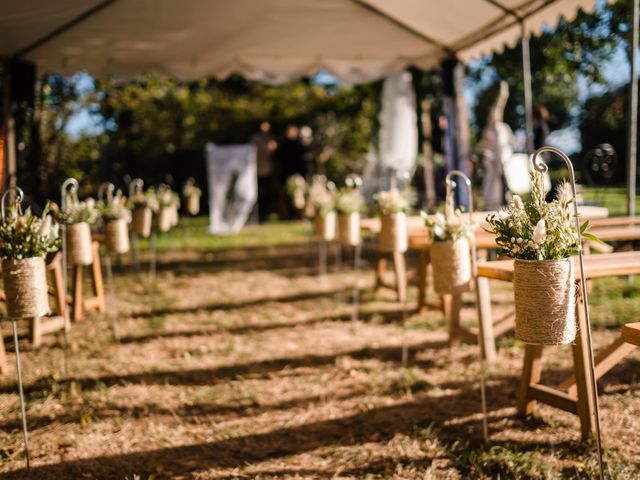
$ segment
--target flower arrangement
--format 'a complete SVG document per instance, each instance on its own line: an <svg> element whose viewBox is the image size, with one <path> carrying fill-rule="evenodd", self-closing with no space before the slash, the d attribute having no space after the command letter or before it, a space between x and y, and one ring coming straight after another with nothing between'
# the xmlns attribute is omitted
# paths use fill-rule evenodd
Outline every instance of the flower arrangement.
<svg viewBox="0 0 640 480"><path fill-rule="evenodd" d="M158 199L156 196L156 192L152 187L143 192L141 191L136 192L129 198L127 202L127 206L132 210L143 209L147 208L153 211L157 211L159 207Z"/></svg>
<svg viewBox="0 0 640 480"><path fill-rule="evenodd" d="M127 205L127 200L119 189L114 196L110 196L105 200L99 201L97 204L97 209L101 218L105 222L116 220L125 220L127 223L131 221L131 212Z"/></svg>
<svg viewBox="0 0 640 480"><path fill-rule="evenodd" d="M159 189L156 194L157 201L159 208L168 208L172 207L176 208L180 206L180 199L177 193L167 187L163 189Z"/></svg>
<svg viewBox="0 0 640 480"><path fill-rule="evenodd" d="M335 185L321 176L314 176L308 191L308 201L313 208L316 214L323 216L335 209Z"/></svg>
<svg viewBox="0 0 640 480"><path fill-rule="evenodd" d="M385 191L381 191L375 194L374 197L378 211L383 215L391 215L395 213L406 213L409 209L409 202L408 195L396 188Z"/></svg>
<svg viewBox="0 0 640 480"><path fill-rule="evenodd" d="M432 216L423 211L420 213L430 234L431 238L435 241L443 242L448 241L455 241L462 238L469 238L473 235L476 226L470 217L465 217L460 209L447 208L446 215L439 212Z"/></svg>
<svg viewBox="0 0 640 480"><path fill-rule="evenodd" d="M364 199L359 189L355 188L341 188L338 192L336 198L335 208L338 214L343 215L347 215L362 211L364 206Z"/></svg>
<svg viewBox="0 0 640 480"><path fill-rule="evenodd" d="M547 204L542 183L543 174L537 171L531 171L532 188L530 201L525 203L519 196L515 196L510 204L504 209L487 217L488 231L496 235L496 241L500 253L516 259L529 260L556 260L570 257L578 253L577 239L572 208L573 199L567 184L563 183L557 188L555 199ZM587 221L581 225L581 234L585 237L597 241L596 237L586 232L590 223Z"/></svg>
<svg viewBox="0 0 640 480"><path fill-rule="evenodd" d="M306 180L302 175L298 174L294 174L289 176L286 183L286 190L289 196L293 197L297 191L302 191L304 192L307 188Z"/></svg>
<svg viewBox="0 0 640 480"><path fill-rule="evenodd" d="M0 220L0 258L7 260L18 260L44 256L49 253L55 252L60 249L59 225L54 222L51 214L52 206L48 203L41 217L34 215L29 208L22 214L17 207L11 207L7 215Z"/></svg>
<svg viewBox="0 0 640 480"><path fill-rule="evenodd" d="M66 225L71 225L83 223L91 225L97 221L99 215L95 200L92 198L88 198L84 201L80 201L75 192L67 192L65 195L64 209L60 209L58 212L58 221Z"/></svg>
<svg viewBox="0 0 640 480"><path fill-rule="evenodd" d="M188 198L192 196L195 196L200 197L202 194L202 190L198 187L197 187L193 181L188 181L190 182L186 182L184 186L182 191L183 197Z"/></svg>

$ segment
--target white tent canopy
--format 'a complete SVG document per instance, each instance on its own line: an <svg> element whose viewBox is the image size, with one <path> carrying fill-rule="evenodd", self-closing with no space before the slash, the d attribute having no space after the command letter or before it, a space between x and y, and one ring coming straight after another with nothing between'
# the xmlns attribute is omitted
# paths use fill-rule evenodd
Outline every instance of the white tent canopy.
<svg viewBox="0 0 640 480"><path fill-rule="evenodd" d="M596 0L179 0L2 0L0 11L0 58L18 57L35 62L41 71L53 71L68 74L84 69L95 75L107 74L130 75L145 71L168 73L184 78L211 76L221 79L235 72L264 82L279 83L312 74L323 67L347 82L367 82L412 65L424 68L435 66L445 57L456 56L464 60L497 50L515 42L523 32L538 32L547 24L554 25L560 16L573 19L579 7L591 11Z"/></svg>

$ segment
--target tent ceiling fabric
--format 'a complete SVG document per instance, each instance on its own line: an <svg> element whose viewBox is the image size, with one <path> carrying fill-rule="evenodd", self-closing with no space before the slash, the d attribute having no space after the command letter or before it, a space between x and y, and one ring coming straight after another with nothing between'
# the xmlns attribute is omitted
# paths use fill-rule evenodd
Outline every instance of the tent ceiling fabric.
<svg viewBox="0 0 640 480"><path fill-rule="evenodd" d="M504 48L504 44L513 44L520 35L520 26L492 0L116 0L96 13L27 53L24 58L35 62L42 71L56 71L67 75L85 69L94 74L132 75L145 71L173 74L183 78L210 76L221 78L238 72L249 78L270 83L282 83L326 69L343 80L356 83L374 80L410 65L426 68L434 66L454 51L463 61ZM34 0L26 1L0 0L0 56L7 58L87 11L104 3L98 0ZM560 16L573 19L579 7L589 10L594 8L595 0L497 0L500 4L522 16L532 15L525 20L526 33L537 33L547 24L554 25Z"/></svg>

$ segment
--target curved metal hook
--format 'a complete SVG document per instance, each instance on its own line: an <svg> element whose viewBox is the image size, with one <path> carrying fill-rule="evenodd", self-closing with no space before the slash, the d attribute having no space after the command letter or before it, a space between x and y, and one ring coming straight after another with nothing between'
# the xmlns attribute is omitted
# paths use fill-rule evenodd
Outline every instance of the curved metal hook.
<svg viewBox="0 0 640 480"><path fill-rule="evenodd" d="M345 185L350 188L359 188L362 184L362 180L360 176L352 173L352 174L347 175L345 179Z"/></svg>
<svg viewBox="0 0 640 480"><path fill-rule="evenodd" d="M462 178L466 186L469 200L469 213L471 214L473 211L473 207L472 186L471 181L467 175L463 172L459 170L452 170L447 174L445 178L445 182L447 190L446 195L448 201L454 190L452 189L456 187L457 183L451 179L455 176Z"/></svg>
<svg viewBox="0 0 640 480"><path fill-rule="evenodd" d="M24 194L23 190L19 187L15 186L11 186L5 191L0 200L0 212L3 219L5 216L5 202L7 195L13 191L17 194L16 198L14 200L15 204L19 207L22 202L23 202L24 198Z"/></svg>
<svg viewBox="0 0 640 480"><path fill-rule="evenodd" d="M65 206L65 198L67 193L73 194L77 192L79 187L78 181L74 178L71 177L66 179L63 183L61 187L61 209L64 210Z"/></svg>
<svg viewBox="0 0 640 480"><path fill-rule="evenodd" d="M102 201L104 196L105 190L107 193L107 198L110 200L113 196L114 191L115 193L115 188L114 184L109 182L104 182L106 183L101 184L98 190L98 200Z"/></svg>
<svg viewBox="0 0 640 480"><path fill-rule="evenodd" d="M131 197L138 191L142 192L142 191L144 187L144 181L140 178L134 178L129 184L129 196Z"/></svg>

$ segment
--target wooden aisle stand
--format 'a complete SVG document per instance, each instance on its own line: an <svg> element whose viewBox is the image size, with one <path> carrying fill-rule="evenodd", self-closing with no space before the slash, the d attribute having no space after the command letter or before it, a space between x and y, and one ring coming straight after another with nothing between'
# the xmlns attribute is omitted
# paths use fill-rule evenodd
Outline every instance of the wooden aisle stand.
<svg viewBox="0 0 640 480"><path fill-rule="evenodd" d="M580 334L577 338L573 347L576 378L585 380L577 382L578 396L587 400L577 403L576 410L582 421L583 427L583 438L585 434L585 424L589 425L591 418L594 423L600 479L604 480L604 470L596 373L595 361L593 351L586 276L584 264L582 240L578 213L575 177L572 163L565 153L555 147L542 147L535 152L532 157L533 166L538 172L546 173L548 168L540 157L542 153L548 152L556 154L562 158L568 168L573 198L575 224L578 247L578 262L580 269L580 300L576 305ZM536 401L528 401L533 391L535 397L550 401L567 409L572 408L571 398L564 398L558 394L549 398L546 390L535 384L539 381L541 346L527 345L525 352L525 363L523 371L523 379L519 395L519 413L526 413L533 410Z"/></svg>
<svg viewBox="0 0 640 480"><path fill-rule="evenodd" d="M482 425L483 439L485 443L489 443L487 405L486 398L486 369L485 355L483 349L483 343L481 340L480 345L479 359L480 361L480 390L482 414ZM473 219L473 192L471 182L467 175L458 170L452 170L447 175L445 179L446 189L446 204L454 204L453 194L456 184L451 178L455 176L459 177L463 180L466 187L469 201L469 205L468 212L470 219ZM475 231L471 236L470 240L471 260L472 275L474 279L476 295L476 302L480 301L477 285L478 273L477 263L478 265ZM461 299L461 294L454 295ZM442 306L447 306L444 302ZM457 318L459 324L459 314Z"/></svg>
<svg viewBox="0 0 640 480"><path fill-rule="evenodd" d="M119 341L119 314L117 306L117 296L113 280L112 265L112 254L107 247L106 249L105 260L105 267L107 275L107 290L110 297L110 307L112 331L116 341ZM111 201L115 192L115 185L109 182L105 182L99 187L98 194L99 201L103 201L105 192L106 190L107 198L110 202ZM106 302L106 294L105 296L105 304Z"/></svg>
<svg viewBox="0 0 640 480"><path fill-rule="evenodd" d="M132 265L136 273L140 271L140 264L138 254L138 235L132 230L130 234L131 240L131 259ZM144 185L144 181L139 178L134 178L129 184L129 198L132 198L135 194L139 192L143 192Z"/></svg>

